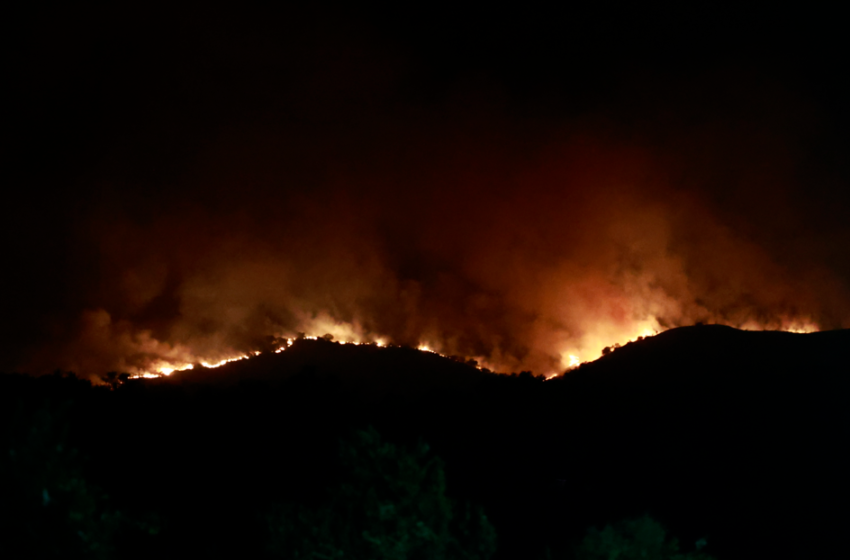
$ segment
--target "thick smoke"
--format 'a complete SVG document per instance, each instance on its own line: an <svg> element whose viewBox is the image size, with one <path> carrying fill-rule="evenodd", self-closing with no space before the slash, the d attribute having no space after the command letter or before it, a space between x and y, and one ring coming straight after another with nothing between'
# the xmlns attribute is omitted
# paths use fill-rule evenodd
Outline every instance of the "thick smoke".
<svg viewBox="0 0 850 560"><path fill-rule="evenodd" d="M62 244L46 257L61 277L19 291L24 300L52 290L49 308L34 306L27 322L37 334L6 352L4 366L38 374L60 368L96 375L112 370L134 373L221 359L268 347L270 337L333 334L337 339L427 346L442 353L472 358L497 371L561 372L573 356L594 360L606 346L679 325L713 321L748 328L836 328L850 323L847 277L829 243L846 243L847 230L824 218L830 201L812 201L809 183L824 180L807 169L797 114L806 106L768 85L742 84L737 76L715 76L671 88L659 99L635 86L635 100L571 114L567 111L521 116L500 101L498 85L454 85L439 102L399 101L384 90L393 88L393 71L378 69L352 85L348 60L308 80L272 109L222 123L201 139L184 132L165 114L135 140L112 149L85 170L60 200L72 202L58 225L45 226ZM165 142L165 157L149 146Z"/></svg>
<svg viewBox="0 0 850 560"><path fill-rule="evenodd" d="M203 156L181 183L152 196L142 208L118 202L91 208L75 225L77 251L95 251L96 272L80 271L86 290L76 324L23 362L21 368L38 371L61 366L87 373L120 370L136 371L205 359L210 361L262 347L265 337L333 333L339 339L429 346L443 353L475 358L500 371L528 369L543 373L564 369L571 354L594 359L603 347L664 328L703 321L753 327L837 326L833 306L847 304L846 293L807 277L812 263L786 259L740 231L704 193L664 167L665 159L639 145L582 131L511 131L504 122L446 122L439 125L405 122L368 146L343 146L303 162L261 127L240 136L238 147L227 137Z"/></svg>

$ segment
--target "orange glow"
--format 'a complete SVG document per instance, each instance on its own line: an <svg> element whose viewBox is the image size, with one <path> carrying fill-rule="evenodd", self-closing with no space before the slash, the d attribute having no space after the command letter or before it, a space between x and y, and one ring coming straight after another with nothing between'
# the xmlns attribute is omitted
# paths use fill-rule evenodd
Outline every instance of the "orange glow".
<svg viewBox="0 0 850 560"><path fill-rule="evenodd" d="M592 331L586 333L582 336L570 339L567 344L565 349L561 351L561 371L577 368L581 363L593 361L601 357L605 348L618 347L646 337L653 336L664 330L655 320L640 321L636 326L623 326L612 323L607 325L601 323Z"/></svg>
<svg viewBox="0 0 850 560"><path fill-rule="evenodd" d="M200 364L207 368L216 368L224 365L227 363L243 359L248 356L244 356L240 357L234 358L219 360L221 361L214 363L210 363L203 360Z"/></svg>
<svg viewBox="0 0 850 560"><path fill-rule="evenodd" d="M765 325L752 321L744 323L739 327L743 330L759 331L768 330L775 330L796 333L807 333L818 332L820 329L818 325L809 319L797 319L781 318L778 322Z"/></svg>
<svg viewBox="0 0 850 560"><path fill-rule="evenodd" d="M596 329L566 341L565 348L560 353L560 367L542 373L546 379L551 379L586 362L594 361L603 355L606 348L616 348L666 330L653 320L638 322L637 327L627 328L613 324L598 324ZM257 356L262 353L256 350L245 354L232 354L226 357L206 358L195 357L184 347L178 347L183 351L182 359L172 359L156 362L148 369L137 373L131 378L155 378L193 369L195 363L207 368L217 368L229 363ZM330 322L324 315L323 326L333 325L341 339L332 342L345 345L371 344L381 348L391 346L387 338L365 333L358 327L340 322ZM745 330L779 330L797 333L807 333L819 331L818 326L812 321L783 319L775 324L764 325L751 321L736 327ZM474 356L478 369L506 372L510 370L500 368L498 360L492 361L484 356ZM449 357L438 350L440 346L431 342L422 342L415 348L419 351ZM283 342L273 353L282 353L293 345L296 338L292 336L278 337ZM316 334L301 335L305 340L317 340L326 336ZM177 346L171 353L176 353Z"/></svg>
<svg viewBox="0 0 850 560"><path fill-rule="evenodd" d="M613 349L641 339L656 335L668 329L663 328L654 321L649 321L629 335L614 336L618 330L610 328L601 329L612 336L604 338L594 333L581 338L579 345L570 347L561 353L561 359L564 369L568 370L577 367L582 363L593 361L601 357L605 348ZM809 320L797 320L783 319L775 323L766 325L752 321L734 327L741 329L756 331L773 330L796 333L812 333L820 330L817 324Z"/></svg>

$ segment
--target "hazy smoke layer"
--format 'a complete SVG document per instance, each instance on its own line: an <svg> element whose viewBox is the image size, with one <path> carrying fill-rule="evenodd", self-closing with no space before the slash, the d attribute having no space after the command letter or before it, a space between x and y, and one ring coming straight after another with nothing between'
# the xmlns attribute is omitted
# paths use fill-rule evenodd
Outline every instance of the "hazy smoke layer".
<svg viewBox="0 0 850 560"><path fill-rule="evenodd" d="M11 308L3 367L38 373L63 368L94 375L111 370L138 372L203 360L211 361L266 347L269 336L333 333L337 339L429 346L445 354L472 357L499 371L530 369L541 374L565 369L571 355L593 360L603 347L662 329L701 321L759 328L841 327L850 324L846 266L835 246L847 244L847 229L812 189L825 179L807 169L797 115L806 105L726 75L719 83L739 85L731 94L708 77L695 84L672 86L660 100L634 89L635 107L621 102L572 115L568 111L518 116L500 101L498 86L457 85L437 103L393 101L393 72L369 62L344 60L309 78L272 109L217 124L209 133L183 132L171 113L158 114L142 133L96 157L43 215L33 210L18 222L16 247L28 255L14 283L20 304ZM351 66L372 72L360 81L345 77ZM31 334L14 339L15 324Z"/></svg>

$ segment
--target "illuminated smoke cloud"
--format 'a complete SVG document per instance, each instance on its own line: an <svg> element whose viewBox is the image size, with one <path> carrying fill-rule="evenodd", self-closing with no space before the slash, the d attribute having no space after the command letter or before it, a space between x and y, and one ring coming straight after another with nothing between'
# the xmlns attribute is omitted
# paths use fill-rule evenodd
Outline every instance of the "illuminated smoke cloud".
<svg viewBox="0 0 850 560"><path fill-rule="evenodd" d="M817 177L802 177L793 122L776 118L799 108L778 93L736 80L732 94L709 81L673 90L635 111L614 105L576 115L521 118L500 106L498 86L464 86L435 104L391 104L394 74L377 63L344 59L321 76L310 75L276 108L218 126L208 137L182 136L169 113L149 124L152 144L190 145L170 167L136 144L116 148L78 182L83 186L56 203L72 207L46 236L60 247L46 257L39 275L57 265L56 278L20 288L28 303L14 319L38 334L5 349L2 366L40 374L60 367L95 376L111 370L136 374L217 362L269 347L271 337L332 334L336 340L426 346L443 354L474 358L489 369L549 374L600 355L605 347L676 326L710 321L750 328L816 329L849 326L847 271L830 248L846 241L847 226L813 228L829 207L829 201L802 203ZM711 112L714 102L734 108L719 118ZM370 79L333 81L333 76L362 74ZM771 103L789 110L758 112Z"/></svg>
<svg viewBox="0 0 850 560"><path fill-rule="evenodd" d="M261 348L266 337L333 334L335 340L425 345L444 354L471 357L500 372L530 369L543 374L566 369L574 356L593 360L605 347L674 326L706 321L755 328L813 328L826 317L818 289L726 223L697 191L680 188L658 168L659 160L647 150L581 134L556 142L522 146L510 138L503 143L487 140L497 129L468 127L456 141L453 126L427 132L406 148L352 160L339 153L327 156L342 169L307 179L313 186L302 185L264 159L229 162L227 141L195 171L197 186L186 186L152 205L145 220L117 206L87 215L83 246L97 246L102 271L76 330L53 355L42 351L25 366L36 369L71 368L87 373L120 370L134 373L184 367L196 361L215 361ZM287 157L285 147L265 146L266 157ZM222 173L215 166L236 166L237 174ZM262 132L257 132L256 143L270 142Z"/></svg>

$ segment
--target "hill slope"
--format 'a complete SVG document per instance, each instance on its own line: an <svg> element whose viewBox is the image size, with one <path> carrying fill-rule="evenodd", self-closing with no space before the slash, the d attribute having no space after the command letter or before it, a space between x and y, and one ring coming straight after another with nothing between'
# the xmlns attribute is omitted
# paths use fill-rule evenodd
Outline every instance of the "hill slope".
<svg viewBox="0 0 850 560"><path fill-rule="evenodd" d="M850 331L804 334L745 332L716 325L675 329L622 348L551 381L527 375L497 375L439 356L410 349L342 345L321 341L301 341L280 354L267 354L211 370L196 369L159 380L133 380L111 391L63 377L27 378L4 375L0 392L4 411L47 397L72 399L71 442L91 458L89 474L123 508L154 509L167 518L170 527L146 554L165 556L191 551L213 558L259 556L264 536L256 517L274 502L314 500L337 474L336 441L354 428L373 425L391 441L406 445L423 438L446 463L450 494L483 505L499 533L498 559L540 558L546 546L562 558L587 527L647 512L667 523L687 548L698 538L708 537L709 551L720 559L826 557L842 549L848 514L850 460L845 452L850 430L846 353Z"/></svg>
<svg viewBox="0 0 850 560"><path fill-rule="evenodd" d="M337 343L321 339L297 339L290 347L279 353L269 352L250 358L229 363L217 368L198 367L194 369L176 372L161 381L186 385L212 385L231 386L238 383L257 382L279 385L299 376L314 376L333 379L354 395L372 400L395 396L417 394L435 389L454 390L468 389L486 376L486 372L478 370L473 364L449 358L430 352L404 347L383 347Z"/></svg>

